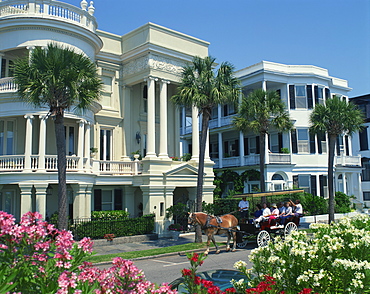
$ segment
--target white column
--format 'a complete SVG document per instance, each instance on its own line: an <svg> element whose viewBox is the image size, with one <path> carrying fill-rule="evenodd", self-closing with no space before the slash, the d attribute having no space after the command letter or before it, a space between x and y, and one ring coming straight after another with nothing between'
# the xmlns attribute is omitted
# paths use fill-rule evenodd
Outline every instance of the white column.
<svg viewBox="0 0 370 294"><path fill-rule="evenodd" d="M48 184L46 183L42 183L40 184L34 184L34 186L36 190L36 211L40 213L43 217L44 220L46 217L46 199Z"/></svg>
<svg viewBox="0 0 370 294"><path fill-rule="evenodd" d="M240 166L244 166L244 136L243 132L240 131L239 134L239 150L240 162Z"/></svg>
<svg viewBox="0 0 370 294"><path fill-rule="evenodd" d="M167 141L168 132L167 117L167 86L170 82L165 80L161 80L160 87L160 136L159 157L162 158L168 158Z"/></svg>
<svg viewBox="0 0 370 294"><path fill-rule="evenodd" d="M85 217L90 218L91 216L92 206L91 208L92 202L91 200L92 196L92 191L93 185L86 185L85 198L85 202L84 206L85 210Z"/></svg>
<svg viewBox="0 0 370 294"><path fill-rule="evenodd" d="M222 134L220 131L218 134L218 143L219 159L219 168L223 168L223 147Z"/></svg>
<svg viewBox="0 0 370 294"><path fill-rule="evenodd" d="M343 193L347 194L348 195L349 195L347 189L347 176L345 172L342 173L343 189Z"/></svg>
<svg viewBox="0 0 370 294"><path fill-rule="evenodd" d="M31 184L25 183L21 183L23 184L19 184L20 192L21 190L20 208L20 215L22 216L26 213L30 211L32 211L32 191L33 185Z"/></svg>
<svg viewBox="0 0 370 294"><path fill-rule="evenodd" d="M90 122L86 122L85 125L85 132L84 149L85 149L84 153L84 157L88 159L90 158L90 151L91 145L90 147L91 133L91 124Z"/></svg>
<svg viewBox="0 0 370 294"><path fill-rule="evenodd" d="M71 185L74 193L73 202L73 218L87 218L85 206L87 201L86 200L86 192L88 185L84 184L78 184L74 185Z"/></svg>
<svg viewBox="0 0 370 294"><path fill-rule="evenodd" d="M268 134L265 134L265 150L263 151L261 150L260 152L265 152L265 164L269 164L269 138Z"/></svg>
<svg viewBox="0 0 370 294"><path fill-rule="evenodd" d="M221 127L221 120L222 112L222 108L220 104L218 104L217 109L217 113L218 111L217 116L217 121L218 127Z"/></svg>
<svg viewBox="0 0 370 294"><path fill-rule="evenodd" d="M199 160L199 126L198 111L197 107L192 106L192 158L194 160Z"/></svg>
<svg viewBox="0 0 370 294"><path fill-rule="evenodd" d="M26 171L30 171L31 169L31 164L32 144L32 124L34 116L32 115L25 115L24 117L26 120L26 128L25 147L25 166L24 170Z"/></svg>
<svg viewBox="0 0 370 294"><path fill-rule="evenodd" d="M206 161L210 161L209 147L210 141L210 132L208 128L207 133L206 141L205 152L205 159Z"/></svg>
<svg viewBox="0 0 370 294"><path fill-rule="evenodd" d="M146 157L150 158L151 157L156 157L155 146L155 83L157 79L152 77L148 77L147 81L148 85L148 99L147 104L148 102L147 117L147 152Z"/></svg>
<svg viewBox="0 0 370 294"><path fill-rule="evenodd" d="M45 171L45 165L46 145L46 128L47 116L45 115L40 115L39 118L40 122L39 139L39 150L38 167L38 171Z"/></svg>
<svg viewBox="0 0 370 294"><path fill-rule="evenodd" d="M267 89L266 80L263 80L262 83L262 90L267 91Z"/></svg>
<svg viewBox="0 0 370 294"><path fill-rule="evenodd" d="M78 121L79 128L78 129L78 145L77 156L79 157L78 164L78 170L81 171L83 170L83 163L84 141L84 126L85 122L83 120L79 120L81 121Z"/></svg>
<svg viewBox="0 0 370 294"><path fill-rule="evenodd" d="M184 107L182 107L180 111L181 111L182 115L182 122L181 135L184 135L186 132L186 108Z"/></svg>

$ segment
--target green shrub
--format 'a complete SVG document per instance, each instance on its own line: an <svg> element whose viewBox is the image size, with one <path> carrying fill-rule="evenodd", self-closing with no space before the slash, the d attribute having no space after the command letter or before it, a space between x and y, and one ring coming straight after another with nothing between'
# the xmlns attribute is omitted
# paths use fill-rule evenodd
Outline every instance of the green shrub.
<svg viewBox="0 0 370 294"><path fill-rule="evenodd" d="M351 200L350 202L351 197L342 192L336 192L335 195L335 212L338 213L347 213L351 211Z"/></svg>
<svg viewBox="0 0 370 294"><path fill-rule="evenodd" d="M128 218L129 216L129 212L122 210L111 210L109 211L92 211L91 214L91 218L98 218L111 219L115 219Z"/></svg>

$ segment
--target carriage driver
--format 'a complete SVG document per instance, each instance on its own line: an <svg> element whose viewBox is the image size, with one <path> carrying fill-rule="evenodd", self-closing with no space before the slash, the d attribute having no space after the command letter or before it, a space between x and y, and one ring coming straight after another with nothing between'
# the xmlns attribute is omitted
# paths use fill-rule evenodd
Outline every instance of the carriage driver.
<svg viewBox="0 0 370 294"><path fill-rule="evenodd" d="M246 200L246 197L242 197L242 201L241 199L238 206L239 208L240 214L240 218L243 219L248 219L249 217L249 202L250 201Z"/></svg>

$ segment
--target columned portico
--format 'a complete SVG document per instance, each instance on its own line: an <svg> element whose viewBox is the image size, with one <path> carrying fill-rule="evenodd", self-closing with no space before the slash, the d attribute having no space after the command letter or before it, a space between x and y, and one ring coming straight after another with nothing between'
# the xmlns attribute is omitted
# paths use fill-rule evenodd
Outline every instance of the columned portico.
<svg viewBox="0 0 370 294"><path fill-rule="evenodd" d="M159 79L152 77L148 77L147 80L148 91L148 95L147 104L148 104L147 111L147 152L146 157L149 158L158 157L156 156L155 147L155 82Z"/></svg>
<svg viewBox="0 0 370 294"><path fill-rule="evenodd" d="M26 213L30 211L32 211L32 192L33 184L29 183L20 183L19 186L21 193L20 198L20 216L22 216Z"/></svg>
<svg viewBox="0 0 370 294"><path fill-rule="evenodd" d="M47 199L46 199L48 184L46 183L39 183L34 185L36 193L36 211L40 213L43 217L45 220L46 216L46 203Z"/></svg>
<svg viewBox="0 0 370 294"><path fill-rule="evenodd" d="M199 160L199 126L198 111L197 107L193 106L192 109L192 159L195 160Z"/></svg>
<svg viewBox="0 0 370 294"><path fill-rule="evenodd" d="M170 82L166 80L161 80L160 87L160 136L159 157L162 158L168 158L167 141L167 132L168 128L167 115L167 86Z"/></svg>
<svg viewBox="0 0 370 294"><path fill-rule="evenodd" d="M24 117L26 120L26 128L25 147L25 167L24 171L26 171L26 172L31 170L31 164L32 144L32 134L33 122L34 116L32 115L25 115Z"/></svg>

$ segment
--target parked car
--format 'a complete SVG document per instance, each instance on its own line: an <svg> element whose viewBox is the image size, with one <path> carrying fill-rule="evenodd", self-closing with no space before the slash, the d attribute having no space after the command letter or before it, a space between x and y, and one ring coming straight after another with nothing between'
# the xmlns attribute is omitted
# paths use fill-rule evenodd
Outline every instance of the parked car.
<svg viewBox="0 0 370 294"><path fill-rule="evenodd" d="M201 278L213 282L215 286L219 286L220 290L224 291L228 288L232 287L231 280L233 279L235 280L246 279L245 275L244 275L239 271L235 270L221 269L211 270L196 273ZM169 283L172 289L176 289L180 293L188 293L184 283L184 278L180 277Z"/></svg>

